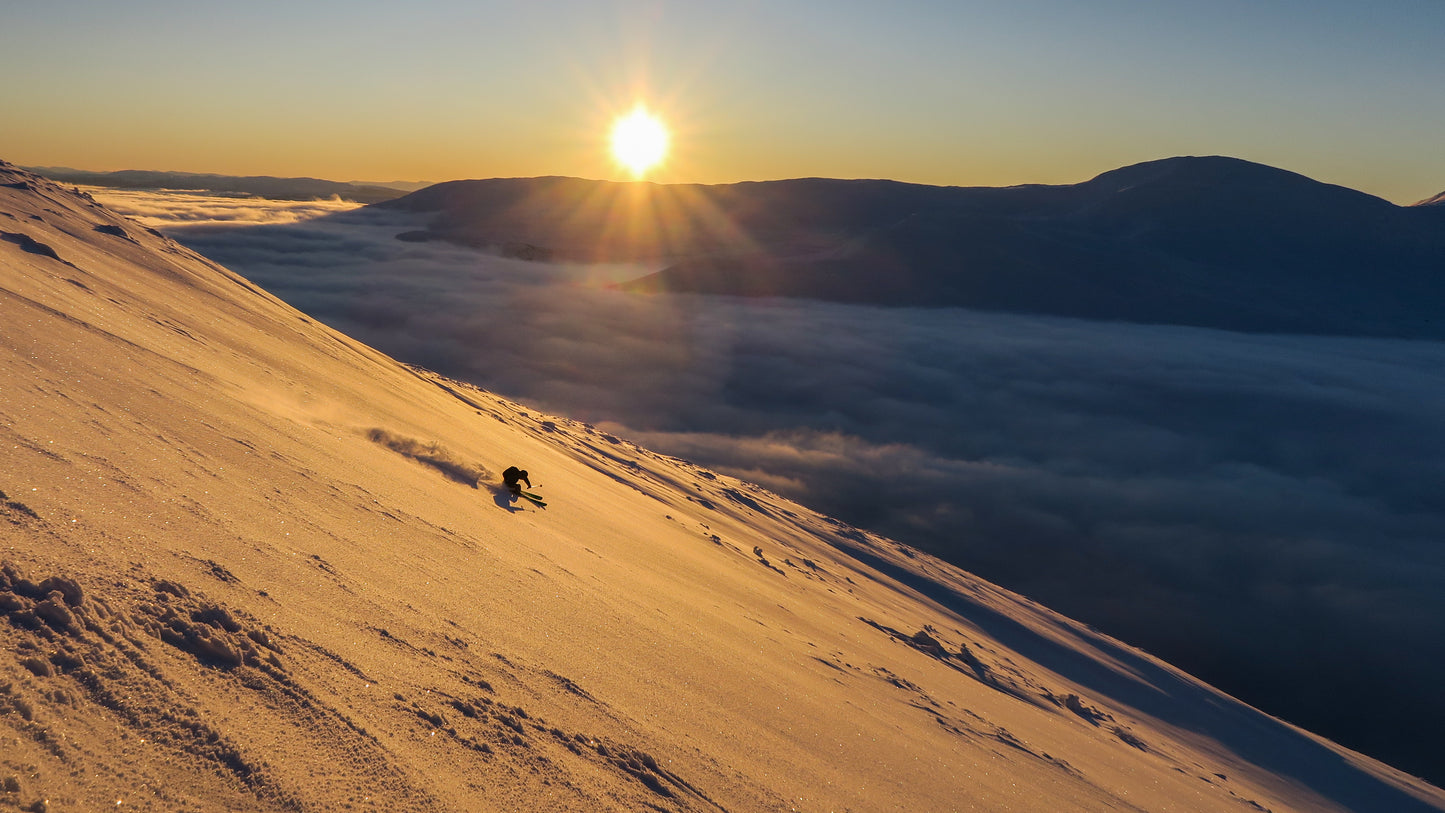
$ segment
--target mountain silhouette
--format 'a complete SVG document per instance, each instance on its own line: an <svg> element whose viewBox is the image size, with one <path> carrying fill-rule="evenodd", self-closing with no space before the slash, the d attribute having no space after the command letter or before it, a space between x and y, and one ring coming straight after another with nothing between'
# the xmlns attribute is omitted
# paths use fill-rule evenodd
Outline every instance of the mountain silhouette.
<svg viewBox="0 0 1445 813"><path fill-rule="evenodd" d="M1445 208L1401 205L1280 169L1227 157L1179 157L1122 167L1079 184L1000 187L937 187L888 181L809 179L716 185L626 184L555 177L449 182L377 205L435 215L428 228L405 239L441 239L536 259L659 262L661 271L620 285L627 291L793 297L887 306L942 306L1253 331L1420 337L1445 336L1436 305L1445 289Z"/></svg>

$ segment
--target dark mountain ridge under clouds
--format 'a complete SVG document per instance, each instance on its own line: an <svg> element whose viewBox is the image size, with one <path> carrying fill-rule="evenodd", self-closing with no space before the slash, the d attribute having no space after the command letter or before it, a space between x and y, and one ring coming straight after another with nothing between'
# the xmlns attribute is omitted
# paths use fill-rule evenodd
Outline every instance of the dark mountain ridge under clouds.
<svg viewBox="0 0 1445 813"><path fill-rule="evenodd" d="M406 234L405 239L440 239L527 258L593 261L655 260L669 265L655 274L624 284L626 291L793 297L894 306L943 306L1254 331L1439 338L1445 335L1438 304L1445 293L1445 206L1406 206L1267 166L1225 157L1180 157L1123 167L1075 185L999 187L936 187L888 181L809 179L716 185L627 184L566 178L501 179L442 183L379 205L436 215L425 231Z"/></svg>

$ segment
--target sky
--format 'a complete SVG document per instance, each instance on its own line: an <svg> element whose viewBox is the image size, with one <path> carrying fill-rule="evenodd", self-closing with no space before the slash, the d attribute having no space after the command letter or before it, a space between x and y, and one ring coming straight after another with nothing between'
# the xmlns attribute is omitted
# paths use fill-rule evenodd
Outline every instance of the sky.
<svg viewBox="0 0 1445 813"><path fill-rule="evenodd" d="M51 0L6 9L0 55L0 158L19 164L101 170L142 169L383 181L557 175L613 179L630 178L607 154L608 125L640 102L662 117L672 131L673 154L649 178L661 182L718 183L798 177L882 178L942 185L1075 183L1119 166L1178 155L1227 155L1276 166L1408 204L1445 191L1445 81L1445 4L1438 0L1150 3L1141 0L863 3L854 0L714 3L641 1L498 3L470 0L196 3L173 0Z"/></svg>
<svg viewBox="0 0 1445 813"><path fill-rule="evenodd" d="M317 203L214 200L204 196L94 191L100 201L164 230L312 316L397 357L763 486L844 521L923 548L1150 651L1267 711L1439 781L1445 753L1435 733L1445 722L1445 510L1437 494L1445 469L1445 344L1438 342L1255 334L942 309L909 309L697 296L634 296L596 284L654 271L646 266L567 266L506 259L453 245L395 240L422 216L337 203L321 218Z"/></svg>

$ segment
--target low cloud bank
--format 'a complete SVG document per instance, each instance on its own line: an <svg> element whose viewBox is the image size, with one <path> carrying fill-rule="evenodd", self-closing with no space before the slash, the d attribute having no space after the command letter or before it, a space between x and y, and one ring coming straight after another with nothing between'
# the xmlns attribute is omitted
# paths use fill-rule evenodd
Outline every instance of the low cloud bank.
<svg viewBox="0 0 1445 813"><path fill-rule="evenodd" d="M328 200L287 201L241 196L220 196L203 192L170 191L161 193L100 187L79 187L109 208L151 227L169 226L182 223L200 226L290 224L358 208L361 204L333 198Z"/></svg>
<svg viewBox="0 0 1445 813"><path fill-rule="evenodd" d="M397 357L570 416L604 424L650 447L746 477L827 513L925 548L1160 655L1256 705L1440 783L1445 750L1436 735L1445 720L1445 499L1445 344L1259 335L942 310L896 310L800 302L628 296L594 283L656 269L567 267L509 260L451 246L397 242L392 235L419 225L405 216L361 209L283 227L223 228L188 211L182 200L161 228L318 318Z"/></svg>

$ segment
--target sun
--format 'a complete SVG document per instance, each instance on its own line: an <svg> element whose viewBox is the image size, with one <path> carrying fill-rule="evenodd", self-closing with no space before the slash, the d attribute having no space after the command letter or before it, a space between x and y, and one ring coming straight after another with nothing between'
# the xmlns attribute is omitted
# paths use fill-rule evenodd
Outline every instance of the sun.
<svg viewBox="0 0 1445 813"><path fill-rule="evenodd" d="M640 105L630 113L620 118L614 123L611 133L611 150L614 158L631 172L635 178L640 178L665 158L669 144L669 134L663 122Z"/></svg>

